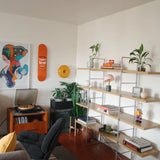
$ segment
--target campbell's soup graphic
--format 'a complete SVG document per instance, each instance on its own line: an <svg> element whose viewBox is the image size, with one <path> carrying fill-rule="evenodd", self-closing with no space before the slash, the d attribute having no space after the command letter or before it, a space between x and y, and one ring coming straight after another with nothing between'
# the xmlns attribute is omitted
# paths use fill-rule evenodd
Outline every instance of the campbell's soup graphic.
<svg viewBox="0 0 160 160"><path fill-rule="evenodd" d="M44 70L46 70L47 66L47 58L42 56L43 57L39 57L39 69Z"/></svg>

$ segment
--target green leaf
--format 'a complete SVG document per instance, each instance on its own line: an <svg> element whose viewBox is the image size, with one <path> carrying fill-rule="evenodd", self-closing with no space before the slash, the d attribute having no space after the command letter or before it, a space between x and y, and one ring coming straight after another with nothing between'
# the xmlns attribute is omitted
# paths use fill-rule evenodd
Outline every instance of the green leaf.
<svg viewBox="0 0 160 160"><path fill-rule="evenodd" d="M141 58L146 57L149 53L148 52L144 52L141 57Z"/></svg>
<svg viewBox="0 0 160 160"><path fill-rule="evenodd" d="M98 52L99 48L99 44L97 42L97 46L96 44L95 48L96 54Z"/></svg>
<svg viewBox="0 0 160 160"><path fill-rule="evenodd" d="M131 52L130 55L131 57L132 55L135 56L137 55L133 52Z"/></svg>
<svg viewBox="0 0 160 160"><path fill-rule="evenodd" d="M139 50L140 55L143 51L143 45L142 43L139 49Z"/></svg>
<svg viewBox="0 0 160 160"><path fill-rule="evenodd" d="M134 58L130 58L129 63L136 63L134 61L138 60L137 59L136 57L132 57Z"/></svg>
<svg viewBox="0 0 160 160"><path fill-rule="evenodd" d="M140 53L139 49L135 49L134 51L133 49L133 52L137 52L139 55Z"/></svg>

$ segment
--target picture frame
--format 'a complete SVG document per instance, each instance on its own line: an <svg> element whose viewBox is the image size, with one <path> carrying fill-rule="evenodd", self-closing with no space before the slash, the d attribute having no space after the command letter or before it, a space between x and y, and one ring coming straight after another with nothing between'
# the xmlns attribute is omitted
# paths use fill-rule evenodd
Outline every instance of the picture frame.
<svg viewBox="0 0 160 160"><path fill-rule="evenodd" d="M132 92L132 96L135 97L139 98L142 91L142 88L138 87L133 87Z"/></svg>
<svg viewBox="0 0 160 160"><path fill-rule="evenodd" d="M30 64L30 44L26 44L14 42L7 42L1 41L3 42L0 42L0 84L0 89L25 89L29 88L29 82Z"/></svg>

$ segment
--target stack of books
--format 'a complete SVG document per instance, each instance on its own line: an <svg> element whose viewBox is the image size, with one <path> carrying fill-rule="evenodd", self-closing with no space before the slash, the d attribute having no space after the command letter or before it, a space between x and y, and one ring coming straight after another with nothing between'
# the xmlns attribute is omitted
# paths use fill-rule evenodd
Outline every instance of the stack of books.
<svg viewBox="0 0 160 160"><path fill-rule="evenodd" d="M152 149L152 145L151 142L148 141L142 138L134 137L126 137L123 141L124 144L129 147L132 148L132 149L142 153L143 152L147 151Z"/></svg>
<svg viewBox="0 0 160 160"><path fill-rule="evenodd" d="M112 105L99 105L97 108L97 110L104 112L106 112L108 114L118 113L119 109L119 107Z"/></svg>
<svg viewBox="0 0 160 160"><path fill-rule="evenodd" d="M115 64L109 63L103 63L103 66L102 64L101 69L120 69L121 67L122 66L118 63L113 63Z"/></svg>
<svg viewBox="0 0 160 160"><path fill-rule="evenodd" d="M89 121L87 121L87 117L79 117L77 120L82 123L87 124L87 123L88 122L88 124L92 124L96 123L96 119L93 117L88 117L88 120Z"/></svg>
<svg viewBox="0 0 160 160"><path fill-rule="evenodd" d="M15 124L28 123L28 119L27 116L20 116L22 117L18 116L20 117L16 117L15 116L14 121Z"/></svg>

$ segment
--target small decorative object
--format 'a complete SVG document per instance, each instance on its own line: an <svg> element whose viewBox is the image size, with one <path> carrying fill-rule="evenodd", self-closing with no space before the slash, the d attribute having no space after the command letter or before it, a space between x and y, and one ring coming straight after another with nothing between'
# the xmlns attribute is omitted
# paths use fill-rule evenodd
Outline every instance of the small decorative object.
<svg viewBox="0 0 160 160"><path fill-rule="evenodd" d="M87 105L88 100L86 99L88 99L87 96L87 90L81 90L80 93L81 94L80 97L80 102L85 105Z"/></svg>
<svg viewBox="0 0 160 160"><path fill-rule="evenodd" d="M94 60L96 56L98 51L99 51L99 48L100 46L98 42L96 45L92 45L90 48L92 51L92 55L89 56L88 68L94 68Z"/></svg>
<svg viewBox="0 0 160 160"><path fill-rule="evenodd" d="M87 80L84 82L84 86L89 86L89 80Z"/></svg>
<svg viewBox="0 0 160 160"><path fill-rule="evenodd" d="M106 85L106 91L111 91L111 87L110 82L114 80L114 79L113 75L109 74L107 74L104 78L104 82L108 82L108 85Z"/></svg>
<svg viewBox="0 0 160 160"><path fill-rule="evenodd" d="M148 95L147 92L143 92L145 91L141 92L141 98L145 99L145 97L146 99Z"/></svg>
<svg viewBox="0 0 160 160"><path fill-rule="evenodd" d="M70 68L66 65L61 65L58 69L58 75L62 78L67 78L70 74Z"/></svg>
<svg viewBox="0 0 160 160"><path fill-rule="evenodd" d="M141 94L142 90L142 88L138 87L133 87L132 94L133 97L138 97L139 98Z"/></svg>
<svg viewBox="0 0 160 160"><path fill-rule="evenodd" d="M143 112L142 114L142 109L138 108L136 111L136 122L141 123L142 121L142 116Z"/></svg>
<svg viewBox="0 0 160 160"><path fill-rule="evenodd" d="M110 125L103 125L103 127L98 129L100 130L98 131L103 132L110 135L117 136L118 133L117 130L112 129Z"/></svg>
<svg viewBox="0 0 160 160"><path fill-rule="evenodd" d="M133 50L130 54L129 64L130 63L137 63L137 70L140 71L145 71L145 66L149 65L147 66L151 67L150 63L148 62L153 60L151 58L147 58L147 57L149 54L149 52L145 51L144 53L143 50L143 45L142 43L139 49L137 49Z"/></svg>
<svg viewBox="0 0 160 160"><path fill-rule="evenodd" d="M47 75L47 49L46 45L42 44L40 44L38 48L38 80L40 81L44 81L46 79Z"/></svg>

